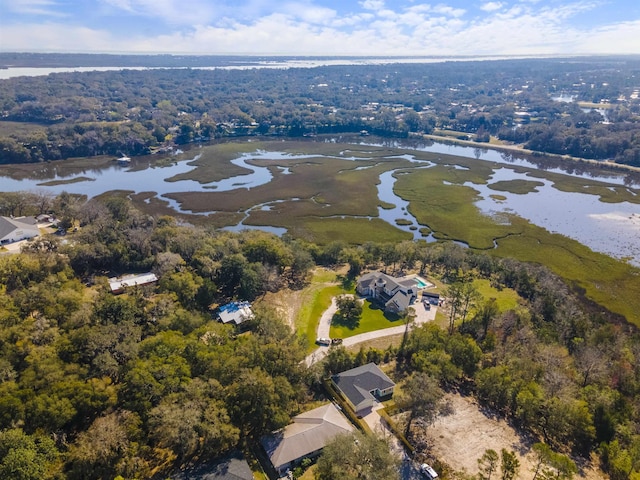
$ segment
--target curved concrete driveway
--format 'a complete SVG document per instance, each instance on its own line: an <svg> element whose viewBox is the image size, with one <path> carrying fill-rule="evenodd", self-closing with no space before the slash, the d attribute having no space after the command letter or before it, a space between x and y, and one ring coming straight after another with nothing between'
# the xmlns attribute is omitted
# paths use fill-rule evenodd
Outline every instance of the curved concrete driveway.
<svg viewBox="0 0 640 480"><path fill-rule="evenodd" d="M316 338L330 338L330 330L331 322L338 309L337 304L337 297L333 297L331 304L327 310L325 310L320 319L317 329L317 333Z"/></svg>
<svg viewBox="0 0 640 480"><path fill-rule="evenodd" d="M344 339L342 345L347 347L370 340L404 333L407 325L404 324L399 326L368 332L348 337ZM319 323L317 333L317 337L329 338L329 332L331 320L337 309L336 302L336 298L334 297L331 305L323 314ZM417 316L411 325L419 325L435 319L437 307L431 306L428 311L421 302L417 302L412 305ZM330 346L323 346L318 348L305 358L305 362L308 367L321 360L328 354Z"/></svg>

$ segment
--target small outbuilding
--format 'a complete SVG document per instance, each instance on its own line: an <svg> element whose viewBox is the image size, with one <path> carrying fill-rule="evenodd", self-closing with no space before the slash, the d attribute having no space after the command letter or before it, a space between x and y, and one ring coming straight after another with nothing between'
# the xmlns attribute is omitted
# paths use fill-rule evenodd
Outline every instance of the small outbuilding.
<svg viewBox="0 0 640 480"><path fill-rule="evenodd" d="M422 294L423 302L427 302L433 305L438 305L440 301L440 296L438 293L425 291Z"/></svg>
<svg viewBox="0 0 640 480"><path fill-rule="evenodd" d="M177 473L168 476L157 477L163 479L168 478L171 480L254 480L254 476L249 465L240 451L234 451L224 457L200 464Z"/></svg>

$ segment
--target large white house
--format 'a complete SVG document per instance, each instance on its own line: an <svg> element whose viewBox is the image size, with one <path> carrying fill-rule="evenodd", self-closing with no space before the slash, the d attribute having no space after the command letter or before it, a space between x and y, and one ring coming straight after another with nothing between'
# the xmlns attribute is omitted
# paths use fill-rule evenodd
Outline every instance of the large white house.
<svg viewBox="0 0 640 480"><path fill-rule="evenodd" d="M397 313L403 313L417 298L418 291L420 288L420 280L424 281L415 276L410 277L396 278L378 271L374 271L363 275L358 279L356 290L359 294L370 298L384 305L386 311Z"/></svg>
<svg viewBox="0 0 640 480"><path fill-rule="evenodd" d="M15 218L5 217L0 217L0 244L6 244L36 237L40 235L36 219L33 217L19 217Z"/></svg>

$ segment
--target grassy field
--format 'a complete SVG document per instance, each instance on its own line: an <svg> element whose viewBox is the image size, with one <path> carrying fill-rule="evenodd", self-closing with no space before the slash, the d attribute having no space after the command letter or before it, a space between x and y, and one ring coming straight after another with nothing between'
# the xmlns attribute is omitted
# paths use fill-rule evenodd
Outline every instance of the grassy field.
<svg viewBox="0 0 640 480"><path fill-rule="evenodd" d="M507 288L499 290L491 286L489 279L477 279L473 282L476 289L477 289L483 300L487 300L491 298L495 298L499 309L502 312L516 308L520 298L517 293L512 289Z"/></svg>
<svg viewBox="0 0 640 480"><path fill-rule="evenodd" d="M338 281L336 273L330 270L318 269L314 273L310 286L306 288L299 298L300 307L294 321L295 329L299 336L305 336L307 341L307 349L310 353L316 347L315 343L317 327L322 314L331 304L332 298L337 295L348 293Z"/></svg>
<svg viewBox="0 0 640 480"><path fill-rule="evenodd" d="M88 181L95 181L95 179L87 177L75 177L75 178L67 180L58 180L43 182L38 185L45 186L54 186L61 185L70 184Z"/></svg>
<svg viewBox="0 0 640 480"><path fill-rule="evenodd" d="M0 121L0 136L5 137L16 135L20 137L25 135L39 133L45 134L46 132L47 126L42 124L25 122Z"/></svg>
<svg viewBox="0 0 640 480"><path fill-rule="evenodd" d="M255 160L261 165L273 168L274 180L266 185L252 189L240 195L235 192L186 193L174 196L189 208L218 211L209 221L217 224L224 214L227 221L234 221L238 213L258 204L281 200L268 210L260 209L251 212L245 223L252 225L273 225L287 228L291 235L320 243L339 239L351 243L374 241L395 242L410 238L410 234L376 218L378 202L376 186L381 172L405 167L412 175L398 175L395 192L410 203L409 210L428 231L433 231L435 238L457 240L499 256L508 256L545 265L583 292L590 299L640 325L640 269L598 253L564 236L553 234L514 215L502 214L496 218L485 216L473 204L478 198L476 191L463 183L488 184L495 164L481 160L382 147L299 142L267 142L224 145L205 155L197 162L204 164L190 174L198 178L214 177L215 165L224 164L234 154L259 148L318 156L302 159ZM541 185L535 178L549 179L557 190L595 195L603 202L614 203L624 201L640 203L638 192L625 186L607 185L597 181L512 165L514 171L527 174L532 179L492 183L493 190L525 194ZM405 153L437 163L430 169L414 170L409 162L399 157ZM284 176L277 167L287 167L291 173ZM357 164L340 156L362 158ZM323 305L329 305L325 296Z"/></svg>
<svg viewBox="0 0 640 480"><path fill-rule="evenodd" d="M387 314L378 306L366 300L363 305L363 313L357 328L350 328L346 326L332 324L330 331L331 338L345 338L359 334L397 326L404 324L401 318L396 315Z"/></svg>
<svg viewBox="0 0 640 480"><path fill-rule="evenodd" d="M492 221L478 210L473 202L479 198L477 192L472 188L460 185L477 174L471 171L461 170L446 166L438 166L427 170L419 170L410 175L401 175L396 182L396 193L410 202L409 210L421 224L426 225L433 231L436 238L463 241L473 248L484 249L493 248L493 240L511 235L520 235L524 230L519 221L508 225L502 225ZM476 182L486 182L486 178L476 180Z"/></svg>
<svg viewBox="0 0 640 480"><path fill-rule="evenodd" d="M603 109L609 109L613 108L613 104L609 103L605 103L585 102L577 102L578 106L582 108Z"/></svg>
<svg viewBox="0 0 640 480"><path fill-rule="evenodd" d="M625 317L640 326L640 269L592 250L576 241L558 234L553 234L514 215L504 214L499 220L484 215L472 204L475 194L473 188L456 185L444 185L443 180L451 180L450 172L433 168L400 178L396 184L397 193L410 203L410 210L420 222L428 224L438 238L450 238L462 241L475 248L485 249L492 254L545 265L572 285L583 291L586 297ZM493 248L493 239L497 239L498 248Z"/></svg>
<svg viewBox="0 0 640 480"><path fill-rule="evenodd" d="M304 143L304 147L310 147L305 158L268 159L268 155L248 162L270 169L274 179L267 184L243 191L239 196L237 190L225 192L183 192L169 195L187 209L197 212L216 211L209 217L212 223L222 227L225 221L220 217L233 215L251 209L244 224L257 226L266 225L286 228L292 235L323 244L339 238L350 243L363 243L367 241L400 241L412 238L410 234L376 218L379 203L376 186L380 174L387 170L411 165L407 160L389 157L389 150L370 147L346 151L331 144ZM261 149L293 154L300 153L300 145L290 142L268 143L240 143L240 149L233 153L232 143L203 148L202 157L193 163L196 168L192 171L172 178L172 180L193 179L200 181L212 181L245 171L239 167L231 166L241 171L226 170L224 166L239 153ZM251 207L268 203L269 209ZM348 157L363 158L356 163ZM313 157L317 150L318 158ZM339 158L340 152L345 158Z"/></svg>

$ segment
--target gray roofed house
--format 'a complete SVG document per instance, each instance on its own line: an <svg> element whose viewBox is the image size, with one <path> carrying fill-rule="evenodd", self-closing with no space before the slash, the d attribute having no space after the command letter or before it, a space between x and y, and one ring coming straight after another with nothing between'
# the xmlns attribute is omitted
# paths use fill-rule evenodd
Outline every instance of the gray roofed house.
<svg viewBox="0 0 640 480"><path fill-rule="evenodd" d="M332 441L336 436L353 432L354 427L337 408L334 404L331 403L301 414L293 418L293 423L276 432L261 438L262 445L276 471L281 475L306 458L312 458L318 456L324 447Z"/></svg>
<svg viewBox="0 0 640 480"><path fill-rule="evenodd" d="M379 398L392 395L395 384L375 363L370 363L335 375L334 374L331 378L333 384L341 395L358 415L364 415L378 403Z"/></svg>
<svg viewBox="0 0 640 480"><path fill-rule="evenodd" d="M4 217L0 217L0 244L12 243L22 240L33 238L40 234L36 219L32 217L20 217L16 218Z"/></svg>
<svg viewBox="0 0 640 480"><path fill-rule="evenodd" d="M419 283L416 277L408 277L396 278L378 271L374 271L363 275L358 279L356 290L359 294L370 298L383 304L386 311L397 313L403 313L417 298L417 294L419 287Z"/></svg>
<svg viewBox="0 0 640 480"><path fill-rule="evenodd" d="M169 480L254 480L253 474L247 462L239 451L235 451L223 458L201 464L195 467L168 476ZM167 478L164 474L161 478Z"/></svg>

